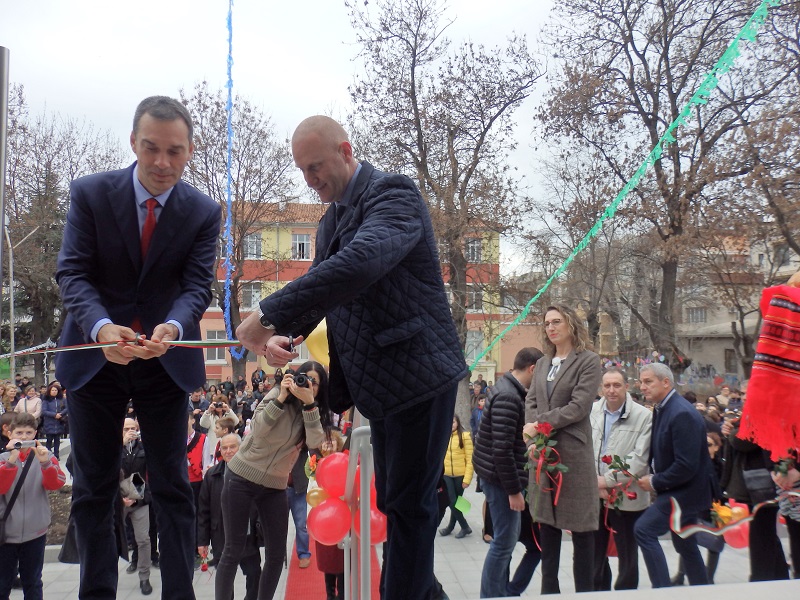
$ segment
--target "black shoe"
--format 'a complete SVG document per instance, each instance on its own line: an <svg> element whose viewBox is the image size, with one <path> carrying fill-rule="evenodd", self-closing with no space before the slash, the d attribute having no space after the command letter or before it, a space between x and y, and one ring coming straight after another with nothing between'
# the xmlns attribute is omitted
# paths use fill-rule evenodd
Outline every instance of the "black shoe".
<svg viewBox="0 0 800 600"><path fill-rule="evenodd" d="M149 581L149 579L144 580L140 581L140 589L142 594L145 595L149 595L152 593L153 589Z"/></svg>
<svg viewBox="0 0 800 600"><path fill-rule="evenodd" d="M472 533L472 532L471 528L467 527L468 528L462 528L455 536L456 539L461 539Z"/></svg>
<svg viewBox="0 0 800 600"><path fill-rule="evenodd" d="M439 534L442 536L446 536L450 535L453 529L453 527L448 527L440 529L439 530Z"/></svg>
<svg viewBox="0 0 800 600"><path fill-rule="evenodd" d="M154 568L160 569L160 565L159 558L160 557L156 556L151 559L151 566Z"/></svg>
<svg viewBox="0 0 800 600"><path fill-rule="evenodd" d="M131 574L137 571L138 567L137 561L131 561L126 569L126 573Z"/></svg>

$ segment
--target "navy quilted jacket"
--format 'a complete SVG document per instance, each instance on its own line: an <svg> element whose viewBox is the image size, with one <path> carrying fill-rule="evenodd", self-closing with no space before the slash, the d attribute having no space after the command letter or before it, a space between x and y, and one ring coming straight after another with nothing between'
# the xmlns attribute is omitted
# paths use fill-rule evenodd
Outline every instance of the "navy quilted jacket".
<svg viewBox="0 0 800 600"><path fill-rule="evenodd" d="M316 242L315 260L307 273L261 301L261 308L280 334L306 335L326 316L330 356L330 392L332 408L339 412L354 403L367 418L379 419L436 397L467 374L466 364L446 298L431 220L426 206L416 186L405 176L380 172L364 161L355 184L352 202L332 204L320 222Z"/></svg>

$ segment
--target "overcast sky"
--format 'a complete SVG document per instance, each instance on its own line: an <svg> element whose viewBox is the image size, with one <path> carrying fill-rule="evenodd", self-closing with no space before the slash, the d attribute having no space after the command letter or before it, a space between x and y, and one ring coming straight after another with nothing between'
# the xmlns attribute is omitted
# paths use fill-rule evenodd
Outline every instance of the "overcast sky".
<svg viewBox="0 0 800 600"><path fill-rule="evenodd" d="M10 49L10 82L24 85L26 98L34 115L45 110L74 118L84 118L101 130L111 130L127 148L133 111L140 99L157 93L177 97L178 92L206 79L214 90L226 84L228 0L0 0L0 44ZM233 90L271 114L280 134L289 136L298 122L307 116L322 113L344 117L350 108L347 89L360 65L354 60L357 51L344 0L236 0L233 9ZM539 30L547 17L552 0L501 0L488 6L485 0L451 0L449 15L457 19L448 34L455 43L466 38L488 45L502 44L512 31L526 33L534 49ZM518 114L520 149L513 161L525 171L532 165L527 140L533 125L530 119L535 101L530 99Z"/></svg>

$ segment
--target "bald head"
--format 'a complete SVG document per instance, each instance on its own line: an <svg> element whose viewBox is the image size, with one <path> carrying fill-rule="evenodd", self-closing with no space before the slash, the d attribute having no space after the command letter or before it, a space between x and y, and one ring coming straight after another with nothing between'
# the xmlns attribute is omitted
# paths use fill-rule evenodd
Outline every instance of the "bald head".
<svg viewBox="0 0 800 600"><path fill-rule="evenodd" d="M322 115L316 115L307 118L300 123L295 130L292 139L293 146L296 140L308 136L315 136L320 143L330 147L338 147L341 142L349 142L349 138L343 127L336 121L329 117Z"/></svg>
<svg viewBox="0 0 800 600"><path fill-rule="evenodd" d="M353 156L352 148L346 132L340 124L329 117L317 115L306 119L299 124L292 137L292 153L296 165L303 173L307 185L317 192L322 202L327 203L336 202L342 199L348 184L359 166Z"/></svg>

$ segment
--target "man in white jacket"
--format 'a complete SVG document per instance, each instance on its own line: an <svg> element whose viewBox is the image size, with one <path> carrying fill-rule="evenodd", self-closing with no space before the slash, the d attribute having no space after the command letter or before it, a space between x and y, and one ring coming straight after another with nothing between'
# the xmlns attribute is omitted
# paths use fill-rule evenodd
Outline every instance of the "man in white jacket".
<svg viewBox="0 0 800 600"><path fill-rule="evenodd" d="M614 530L614 538L619 559L619 570L614 588L618 590L636 589L638 585L638 547L633 532L636 521L650 504L650 495L635 485L630 484L631 477L609 470L606 457L618 456L630 465L630 473L638 477L648 473L648 465L652 423L652 413L634 401L628 392L627 377L623 371L613 368L605 371L602 380L603 397L594 404L590 416L598 477L598 488L601 505L599 529L595 533L595 569L594 582L596 591L607 591L611 589L611 572L607 555L610 530ZM609 505L609 495L623 498L617 508Z"/></svg>

